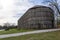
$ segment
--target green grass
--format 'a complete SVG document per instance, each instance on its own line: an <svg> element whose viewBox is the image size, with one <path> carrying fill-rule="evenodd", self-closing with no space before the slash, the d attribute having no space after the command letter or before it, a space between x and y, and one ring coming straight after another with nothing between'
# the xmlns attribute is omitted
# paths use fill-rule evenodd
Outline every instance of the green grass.
<svg viewBox="0 0 60 40"><path fill-rule="evenodd" d="M45 33L33 34L21 36L13 37L1 39L0 40L60 40L60 31L55 31L57 32L49 32Z"/></svg>
<svg viewBox="0 0 60 40"><path fill-rule="evenodd" d="M23 32L32 31L33 29L30 30L26 29L19 29L21 30L13 29L9 29L11 30L4 31L0 31L0 35L5 34L9 34L16 33Z"/></svg>

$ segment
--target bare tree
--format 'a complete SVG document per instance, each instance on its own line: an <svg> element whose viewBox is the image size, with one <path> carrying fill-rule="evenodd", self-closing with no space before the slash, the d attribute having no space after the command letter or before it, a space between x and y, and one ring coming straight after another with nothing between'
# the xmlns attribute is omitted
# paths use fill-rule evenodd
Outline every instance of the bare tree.
<svg viewBox="0 0 60 40"><path fill-rule="evenodd" d="M4 23L4 26L3 26L5 30L9 30L10 24L11 23Z"/></svg>
<svg viewBox="0 0 60 40"><path fill-rule="evenodd" d="M16 23L7 23L9 22L3 24L5 25L3 27L6 29L4 30L14 29L12 28L16 28L18 27L14 24Z"/></svg>
<svg viewBox="0 0 60 40"><path fill-rule="evenodd" d="M43 3L46 3L50 5L50 6L54 6L57 10L60 15L59 6L58 8L59 4L57 1L59 0L44 0Z"/></svg>
<svg viewBox="0 0 60 40"><path fill-rule="evenodd" d="M9 27L10 25L10 23L4 23L4 26Z"/></svg>
<svg viewBox="0 0 60 40"><path fill-rule="evenodd" d="M54 24L56 28L57 26L58 14L60 14L59 7L59 3L57 1L59 0L44 0L43 2L45 5L45 3L50 5L48 6L54 7L52 8L56 13L54 15L54 22L55 20ZM54 10L55 9L57 10Z"/></svg>

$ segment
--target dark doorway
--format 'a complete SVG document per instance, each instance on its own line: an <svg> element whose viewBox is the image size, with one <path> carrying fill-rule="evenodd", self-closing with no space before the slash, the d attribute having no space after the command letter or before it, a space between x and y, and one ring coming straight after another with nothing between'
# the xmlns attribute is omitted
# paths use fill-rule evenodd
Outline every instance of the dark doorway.
<svg viewBox="0 0 60 40"><path fill-rule="evenodd" d="M54 20L52 20L52 28L54 28Z"/></svg>
<svg viewBox="0 0 60 40"><path fill-rule="evenodd" d="M39 23L37 23L38 27L38 29L41 29L42 25Z"/></svg>

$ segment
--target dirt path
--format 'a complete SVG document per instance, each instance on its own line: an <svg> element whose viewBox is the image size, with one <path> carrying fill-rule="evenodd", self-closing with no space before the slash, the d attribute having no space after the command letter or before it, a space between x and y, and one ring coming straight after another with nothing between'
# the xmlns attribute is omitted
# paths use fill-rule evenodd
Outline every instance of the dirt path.
<svg viewBox="0 0 60 40"><path fill-rule="evenodd" d="M5 38L9 37L20 36L29 34L40 33L47 32L56 31L60 30L60 29L49 29L45 30L39 30L27 32L18 33L10 34L0 35L0 38Z"/></svg>

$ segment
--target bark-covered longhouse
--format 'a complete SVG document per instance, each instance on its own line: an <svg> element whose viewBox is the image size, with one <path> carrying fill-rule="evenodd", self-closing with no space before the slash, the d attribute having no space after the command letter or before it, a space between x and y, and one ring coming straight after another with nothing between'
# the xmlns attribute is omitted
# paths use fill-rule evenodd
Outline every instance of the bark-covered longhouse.
<svg viewBox="0 0 60 40"><path fill-rule="evenodd" d="M49 7L43 6L35 6L31 8L27 10L27 11L18 21L18 28L33 29L39 29L50 28L54 28L54 14L53 10Z"/></svg>

